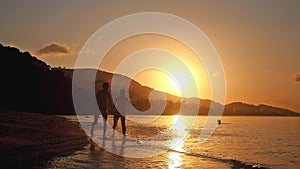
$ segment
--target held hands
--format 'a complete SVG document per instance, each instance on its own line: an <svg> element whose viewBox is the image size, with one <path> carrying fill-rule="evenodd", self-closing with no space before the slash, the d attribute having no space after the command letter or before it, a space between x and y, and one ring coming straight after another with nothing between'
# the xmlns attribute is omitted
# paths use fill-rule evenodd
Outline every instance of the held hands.
<svg viewBox="0 0 300 169"><path fill-rule="evenodd" d="M116 111L116 108L113 106L111 106L111 114L114 115Z"/></svg>

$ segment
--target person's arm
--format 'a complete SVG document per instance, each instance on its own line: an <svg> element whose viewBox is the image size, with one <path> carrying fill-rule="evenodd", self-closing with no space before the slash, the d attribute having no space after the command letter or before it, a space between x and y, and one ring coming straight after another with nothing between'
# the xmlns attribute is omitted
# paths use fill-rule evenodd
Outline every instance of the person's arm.
<svg viewBox="0 0 300 169"><path fill-rule="evenodd" d="M126 98L126 100L127 104L131 104L129 100L129 99Z"/></svg>
<svg viewBox="0 0 300 169"><path fill-rule="evenodd" d="M99 102L99 91L97 91L96 94L96 103L99 108L100 103Z"/></svg>

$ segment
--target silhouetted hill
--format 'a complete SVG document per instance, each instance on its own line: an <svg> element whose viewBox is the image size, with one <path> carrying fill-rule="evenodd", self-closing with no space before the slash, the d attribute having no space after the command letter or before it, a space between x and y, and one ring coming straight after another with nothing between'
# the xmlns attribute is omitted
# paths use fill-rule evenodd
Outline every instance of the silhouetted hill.
<svg viewBox="0 0 300 169"><path fill-rule="evenodd" d="M72 101L71 84L71 80L66 78L65 77L63 72L56 70L51 70L51 67L44 62L35 57L31 56L29 52L21 52L16 48L2 46L0 43L0 75L1 79L0 88L0 110L8 110L32 112L36 112L48 114L69 114L74 112Z"/></svg>
<svg viewBox="0 0 300 169"><path fill-rule="evenodd" d="M156 104L161 104L164 102L157 96L164 93L168 101L167 102L167 108L163 114L178 114L180 104L178 103L176 104L181 98L169 94L154 90L154 89L147 86L144 86L139 83L138 82L127 77L119 74L115 74L119 80L119 86L114 86L117 88L123 88L124 85L128 83L129 84L129 96L131 101L138 110L144 111L150 108L149 96L151 92L157 93L151 96L151 100ZM80 78L75 85L84 92L82 95L90 94L94 91L91 90L95 90L94 92L101 90L103 82L107 82L111 83L112 77L113 79L113 74L105 71L90 69L77 69L77 74ZM67 77L73 77L73 69L57 68L53 68L53 69L64 72ZM87 77L94 73L94 71L97 71L95 80L91 81ZM118 91L111 93L115 96L119 95ZM90 87L94 82L95 88ZM87 98L91 96L89 96L83 96ZM87 107L86 112L89 112Z"/></svg>
<svg viewBox="0 0 300 169"><path fill-rule="evenodd" d="M55 68L49 66L49 65L33 56L28 52L22 52L16 48L0 45L0 73L1 77L0 90L0 110L7 110L33 112L48 114L75 114L72 96L72 81L73 69ZM142 85L136 81L119 74L115 74L121 80L118 87L122 87L126 83L130 83L129 92L129 96L136 109L144 111L150 108L150 101L155 105L163 105L164 103L158 95L165 94L167 100L165 109L162 115L171 115L178 114L181 106L182 114L188 115L192 112L198 111L198 115L207 115L211 105L215 105L213 112L219 111L222 107L222 105L214 101L195 98L183 98L152 89L152 88ZM298 113L285 109L264 105L260 105L256 106L237 102L225 106L224 115L236 115L277 116L300 116ZM85 77L89 76L94 69L82 69L77 70L80 75L80 80L74 85L79 92L83 100L93 97L91 92L100 90L103 82L110 82L114 74L107 72L98 70L94 81L90 82ZM84 114L92 114L88 106L79 113ZM156 106L152 106L153 111L146 114L157 114ZM149 101L150 92L154 93ZM95 88L91 87L94 82ZM200 102L200 107L196 106ZM114 96L119 93L113 93Z"/></svg>
<svg viewBox="0 0 300 169"><path fill-rule="evenodd" d="M182 98L169 94L165 93L167 100L166 109L163 114L168 115L178 114L181 105L183 106L183 110L182 114L188 114L198 108L196 105L200 103L200 107L197 115L207 115L211 105L214 107L213 113L221 109L223 105L211 100L195 98ZM226 105L225 106L223 115L228 116L291 116L300 116L300 114L289 110L270 106L266 105L261 105L257 106L244 103L236 102ZM126 81L130 81L130 98L133 103L137 109L142 110L147 110L150 106L149 99L148 101L149 95L154 89L142 85L136 81L122 75L116 74L116 76L121 76ZM102 83L111 81L113 74L108 72L97 70L95 81L95 85L96 91L101 89ZM81 87L80 88L84 89L88 88L87 85L91 83L88 82L83 78L80 84L76 84ZM66 75L72 77L73 69L61 69L58 70L65 72ZM88 74L92 71L96 71L89 69L81 69L82 77L85 77L85 74ZM162 101L157 98L153 97L152 102L158 104L162 104ZM159 93L161 91L155 91Z"/></svg>
<svg viewBox="0 0 300 169"><path fill-rule="evenodd" d="M199 115L207 115L211 104L218 108L222 107L222 105L213 101L209 100L205 100L197 98L183 98L173 95L159 91L154 90L154 89L147 86L142 85L136 81L125 76L118 74L114 75L123 80L120 81L120 86L122 86L122 83L130 83L129 90L129 96L131 101L138 110L144 111L150 108L149 96L151 92L156 93L151 96L151 102L157 105L161 105L164 103L159 96L160 94L164 94L167 100L166 103L166 108L163 114L166 115L170 115L179 114L180 106L183 105L182 114L188 115L198 110L199 109L197 105L200 103L200 107ZM92 93L93 88L90 87L91 84L95 83L95 89L96 91L100 90L103 82L111 82L114 74L107 72L99 70L87 69L79 69L75 71L77 71L77 75L80 76L80 80L76 84L77 87L82 89L86 91L86 93ZM64 72L66 76L71 77L73 76L73 69L57 68L52 68ZM89 82L87 77L95 71L97 71L96 75L95 80ZM115 95L119 95L118 91L117 93L112 93ZM155 114L157 112L147 112Z"/></svg>
<svg viewBox="0 0 300 169"><path fill-rule="evenodd" d="M257 105L248 104L239 102L235 102L225 106L224 113L223 115L240 116L300 116L300 114L287 109L280 108L266 105L261 104L256 106Z"/></svg>

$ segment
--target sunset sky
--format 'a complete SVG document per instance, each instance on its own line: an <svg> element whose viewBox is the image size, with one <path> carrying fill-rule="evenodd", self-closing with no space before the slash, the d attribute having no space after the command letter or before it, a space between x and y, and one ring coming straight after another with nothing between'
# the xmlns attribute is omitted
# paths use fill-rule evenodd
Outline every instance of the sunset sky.
<svg viewBox="0 0 300 169"><path fill-rule="evenodd" d="M300 112L300 0L272 0L224 1L204 1L192 0L188 1L170 0L144 1L139 0L131 1L81 1L77 0L67 1L56 0L52 1L29 1L8 0L1 1L0 10L0 43L16 47L24 51L29 51L35 56L52 66L57 66L73 68L80 50L92 34L104 25L122 16L139 12L160 12L173 14L185 19L192 23L205 33L216 49L222 62L226 76L227 88L227 103L238 101L254 104L265 104L287 108ZM128 55L136 50L152 47L161 48L182 56L182 58L188 60L188 64L200 78L196 80L200 88L201 98L210 98L210 91L208 78L202 66L197 69L193 66L193 61L189 60L189 56L193 55L191 51L179 42L167 37L152 35L144 35L130 38L115 46L106 56L108 61L117 55L119 59ZM166 91L168 87L154 81L158 79L163 80L166 75L161 74L153 79L144 77L148 72L144 72L144 75L140 74L135 79L143 84ZM108 64L102 68L108 71L113 71L116 65Z"/></svg>

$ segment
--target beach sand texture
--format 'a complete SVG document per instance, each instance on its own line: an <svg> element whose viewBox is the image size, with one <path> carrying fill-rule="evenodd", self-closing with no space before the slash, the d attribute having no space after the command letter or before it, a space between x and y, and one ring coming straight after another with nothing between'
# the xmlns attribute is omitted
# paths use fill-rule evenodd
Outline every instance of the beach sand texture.
<svg viewBox="0 0 300 169"><path fill-rule="evenodd" d="M29 113L13 112L0 112L0 119L0 168L31 168L42 165L50 159L54 157L65 156L73 153L78 150L82 149L88 142L84 131L81 130L75 122L71 122L64 118L52 115L46 115Z"/></svg>

